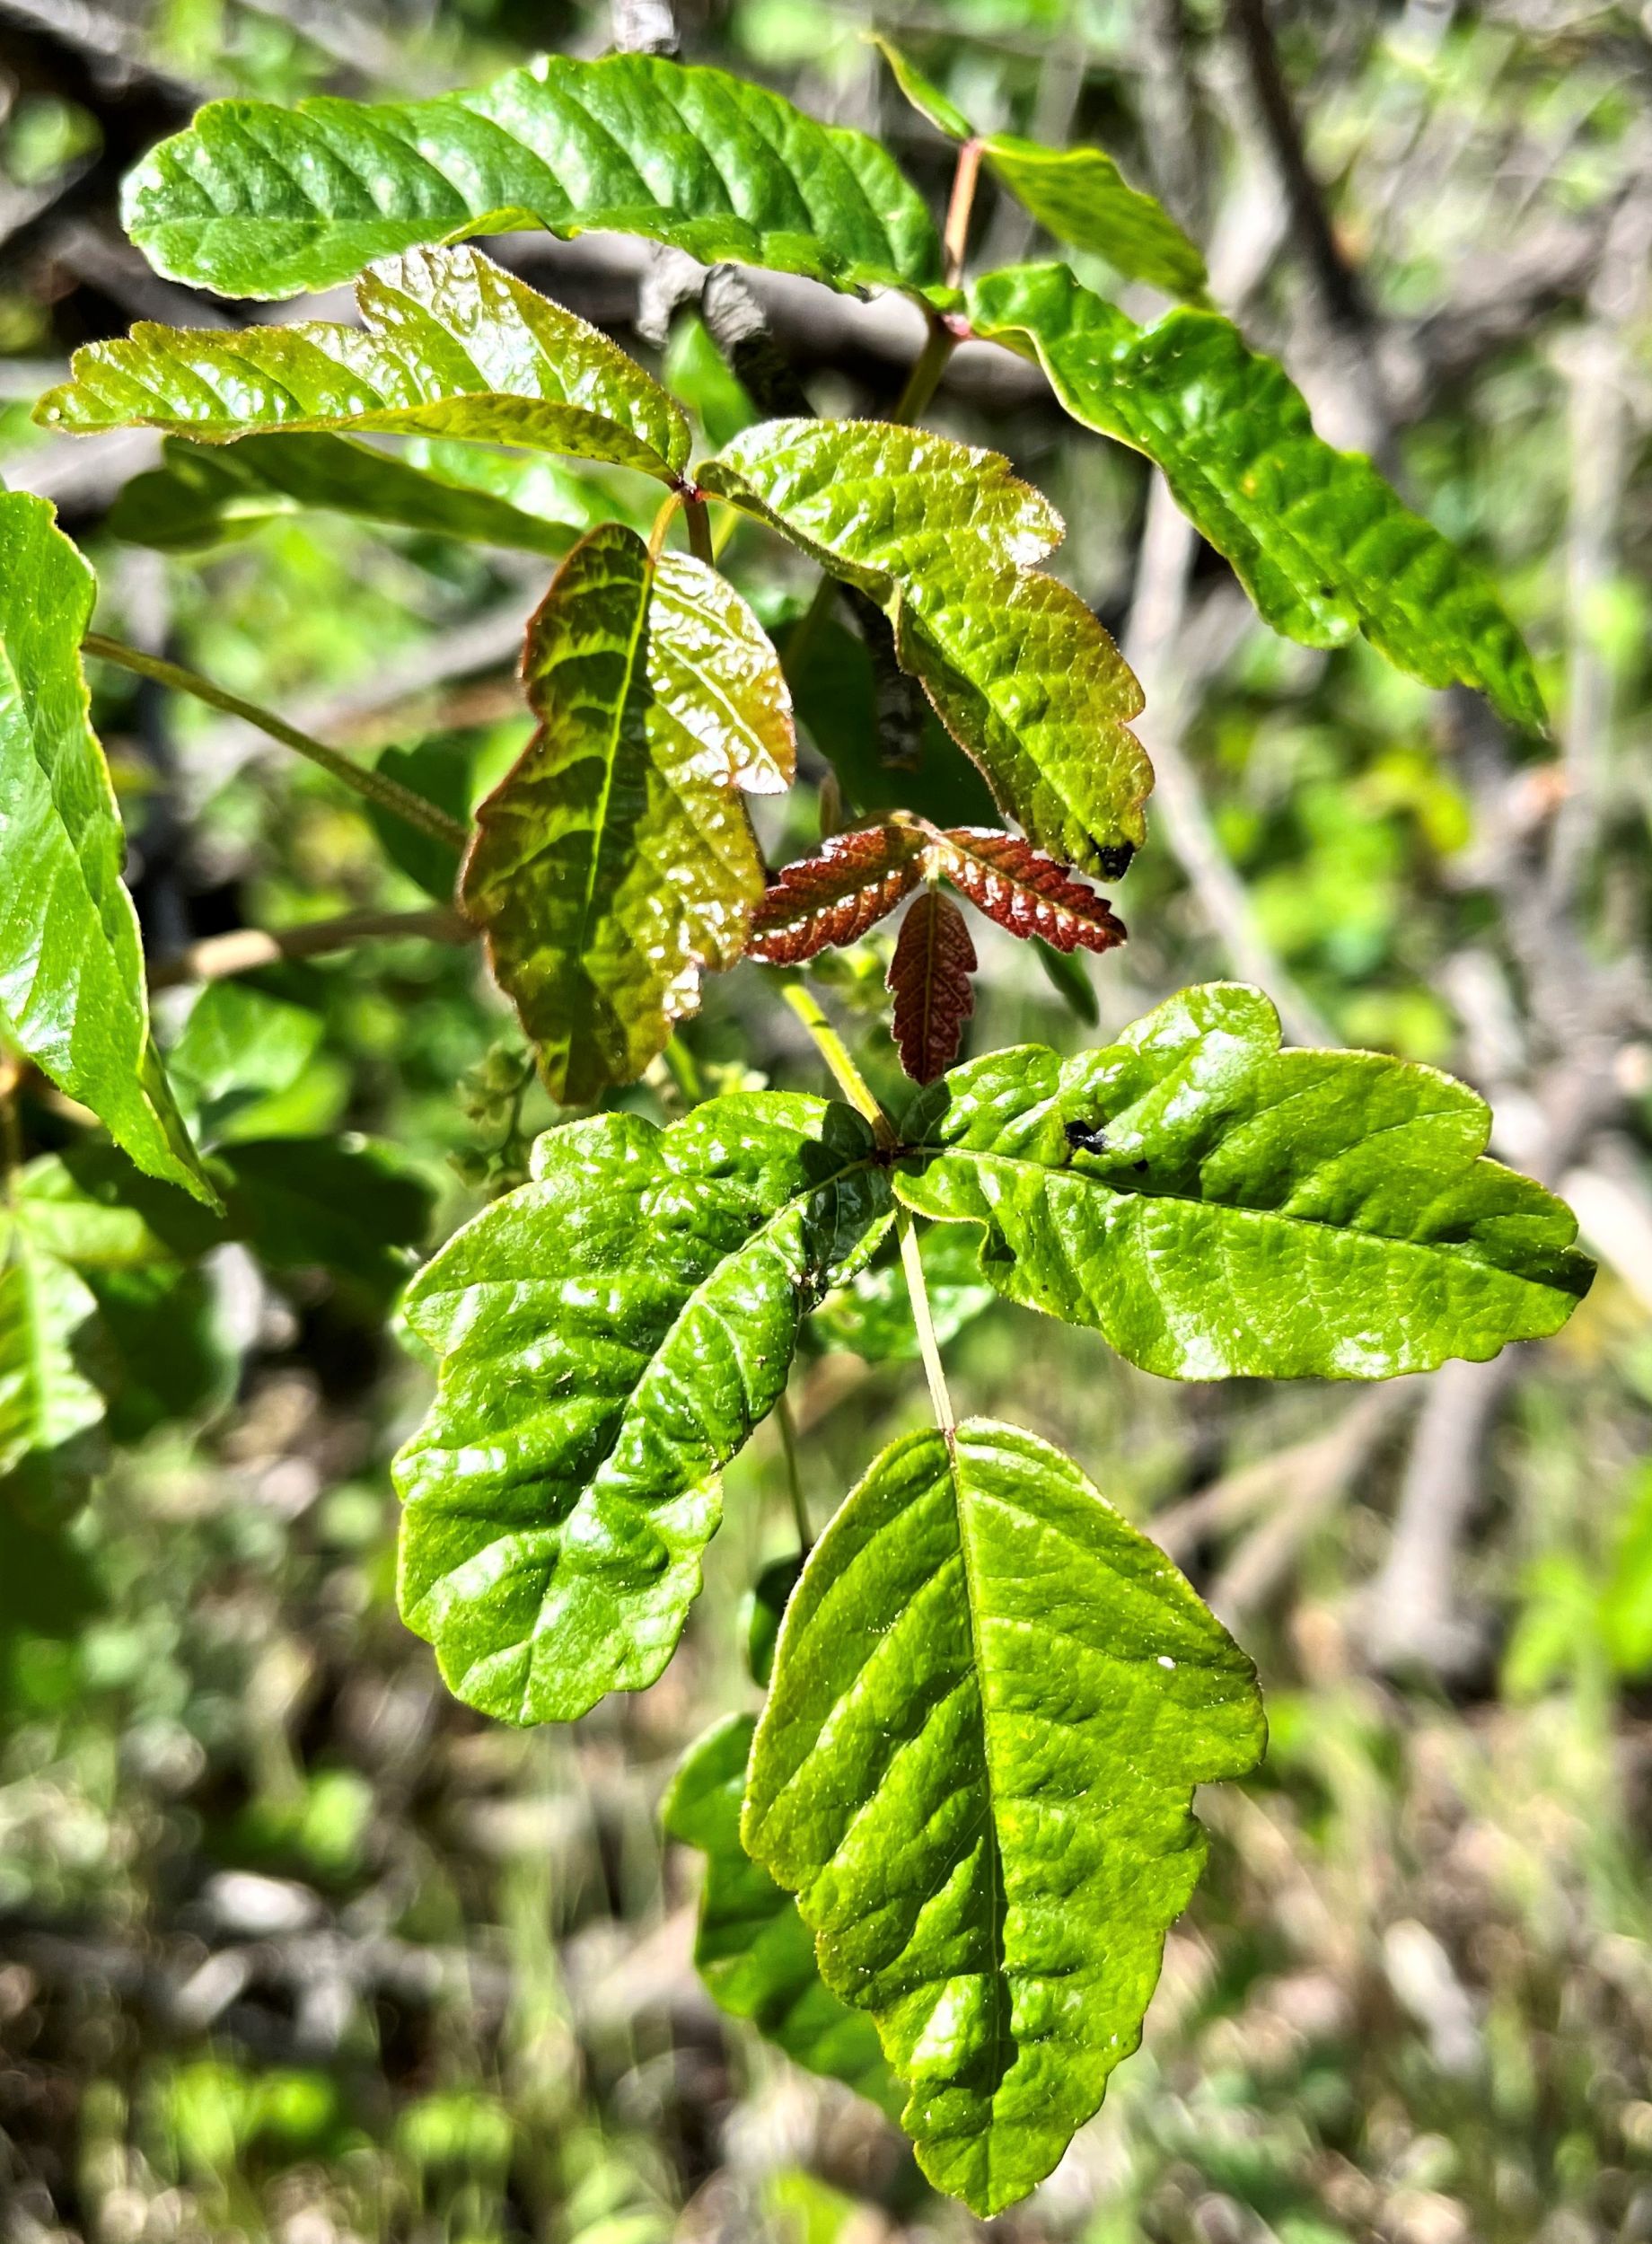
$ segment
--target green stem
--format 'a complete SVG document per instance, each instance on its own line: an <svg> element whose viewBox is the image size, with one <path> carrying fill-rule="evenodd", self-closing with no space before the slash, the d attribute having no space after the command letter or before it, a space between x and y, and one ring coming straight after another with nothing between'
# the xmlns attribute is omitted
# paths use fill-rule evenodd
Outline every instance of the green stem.
<svg viewBox="0 0 1652 2244"><path fill-rule="evenodd" d="M915 421L929 404L959 340L941 320L932 317L923 349L890 417L897 424Z"/></svg>
<svg viewBox="0 0 1652 2244"><path fill-rule="evenodd" d="M849 1104L870 1123L881 1147L891 1149L899 1142L892 1122L857 1069L849 1052L810 992L799 981L786 984L785 998L813 1040Z"/></svg>
<svg viewBox="0 0 1652 2244"><path fill-rule="evenodd" d="M909 1210L897 1201L895 1221L901 1262L927 1385L936 1424L950 1444L956 1423L944 1370L917 1235Z"/></svg>
<svg viewBox="0 0 1652 2244"><path fill-rule="evenodd" d="M360 765L272 713L189 670L97 633L86 634L83 651L168 688L186 693L226 714L237 717L318 765L365 799L438 840L462 850L470 840L469 829L417 794L385 776Z"/></svg>
<svg viewBox="0 0 1652 2244"><path fill-rule="evenodd" d="M802 1482L796 1428L787 1395L783 1393L777 1406L777 1418L786 1470L789 1498L799 1540L800 1554L806 1555L812 1547L813 1536Z"/></svg>

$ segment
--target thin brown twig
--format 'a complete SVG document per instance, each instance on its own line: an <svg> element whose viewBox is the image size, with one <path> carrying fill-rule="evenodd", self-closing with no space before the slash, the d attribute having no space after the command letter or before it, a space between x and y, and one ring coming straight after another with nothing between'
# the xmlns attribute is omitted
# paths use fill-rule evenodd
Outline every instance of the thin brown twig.
<svg viewBox="0 0 1652 2244"><path fill-rule="evenodd" d="M479 930L453 911L441 906L401 911L361 911L277 930L239 929L199 940L178 954L153 961L148 980L153 990L219 980L291 960L324 955L369 941L426 940L459 946L476 939Z"/></svg>

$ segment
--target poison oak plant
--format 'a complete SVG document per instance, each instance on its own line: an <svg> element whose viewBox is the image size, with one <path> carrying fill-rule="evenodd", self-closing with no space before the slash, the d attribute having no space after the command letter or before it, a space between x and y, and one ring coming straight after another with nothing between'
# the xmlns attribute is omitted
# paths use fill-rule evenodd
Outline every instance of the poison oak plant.
<svg viewBox="0 0 1652 2244"><path fill-rule="evenodd" d="M778 1404L811 1316L868 1351L921 1355L936 1421L875 1456L815 1547L756 1585L751 1649L765 1710L723 1721L687 1757L666 1823L708 1858L698 1958L718 2002L898 2115L933 2182L991 2213L1046 2176L1138 2039L1165 1935L1200 1870L1192 1789L1253 1768L1265 1734L1252 1666L1174 1569L1068 1457L1013 1426L953 1419L941 1337L992 1293L1080 1325L1160 1376L1385 1378L1554 1332L1590 1280L1567 1210L1486 1157L1487 1108L1441 1074L1372 1053L1284 1050L1269 999L1244 986L1194 987L1076 1059L1029 1046L956 1063L975 964L970 912L1061 954L1107 954L1125 935L1105 896L1147 832L1137 682L1079 595L1045 568L1062 524L1005 461L918 425L952 348L970 334L1036 358L1075 422L1144 452L1274 628L1320 648L1363 636L1416 679L1476 687L1516 726L1543 724L1529 658L1490 585L1362 460L1328 448L1287 377L1208 304L1199 253L1103 154L985 136L892 53L901 88L961 152L945 233L882 149L720 73L641 57L542 61L478 92L400 105L215 103L129 182L128 231L162 275L265 299L354 280L360 322L135 332L82 350L38 418L58 430L160 429L165 461L122 499L118 527L159 544L206 543L269 510L310 504L560 558L523 650L532 742L470 823L175 666L89 633L92 575L36 497L0 496L0 1009L13 1050L101 1122L113 1142L19 1169L6 1217L0 1441L8 1465L57 1452L104 1407L76 1352L112 1263L166 1286L224 1237L392 1278L424 1204L382 1149L214 1141L212 1084L225 1049L271 1064L268 1014L215 989L163 1066L152 1031L114 795L89 720L83 653L239 710L411 827L453 906L426 914L433 937L479 933L566 1119L533 1144L530 1177L488 1204L411 1281L404 1316L435 1365L435 1402L400 1456L401 1608L461 1699L510 1723L563 1721L659 1677L678 1643L721 1512L720 1470ZM929 325L894 421L761 420L699 459L683 407L614 344L462 241L525 227L628 232L690 253L910 296ZM793 684L817 661L839 599L855 629L926 695L947 736L919 771L893 736L844 751L818 852L767 872L745 801L794 784ZM702 1099L664 1127L610 1099L660 1056L709 973L763 962L837 1078L838 1099L757 1090ZM915 1092L894 1115L875 1101L799 971L894 912L892 1031ZM982 165L1051 233L1185 301L1146 329L1054 262L964 278L971 196ZM655 524L551 522L485 446L600 462L661 487ZM743 518L808 556L822 588L782 661L717 558ZM894 1324L891 1235L910 1297L907 1342Z"/></svg>

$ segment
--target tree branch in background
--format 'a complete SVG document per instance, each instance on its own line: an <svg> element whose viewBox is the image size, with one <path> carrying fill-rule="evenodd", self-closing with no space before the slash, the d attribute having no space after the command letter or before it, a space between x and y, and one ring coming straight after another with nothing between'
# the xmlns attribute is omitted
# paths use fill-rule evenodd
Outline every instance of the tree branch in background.
<svg viewBox="0 0 1652 2244"><path fill-rule="evenodd" d="M213 981L288 961L326 955L369 941L423 940L459 946L476 940L480 930L455 911L441 907L398 911L364 911L301 924L282 930L239 929L200 940L155 963L149 976L151 989L163 989L199 981Z"/></svg>

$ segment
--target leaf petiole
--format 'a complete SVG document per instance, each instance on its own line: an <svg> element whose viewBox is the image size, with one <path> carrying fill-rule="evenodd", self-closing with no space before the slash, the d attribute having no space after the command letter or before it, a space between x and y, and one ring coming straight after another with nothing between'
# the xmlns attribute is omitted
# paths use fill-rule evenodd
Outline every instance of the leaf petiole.
<svg viewBox="0 0 1652 2244"><path fill-rule="evenodd" d="M951 1446L956 1423L939 1350L917 1234L910 1213L903 1203L896 1201L895 1219L897 1238L924 1369L937 1427Z"/></svg>
<svg viewBox="0 0 1652 2244"><path fill-rule="evenodd" d="M806 987L795 981L786 985L784 996L819 1051L848 1103L871 1124L881 1148L892 1148L898 1141L892 1122L855 1063L846 1045Z"/></svg>
<svg viewBox="0 0 1652 2244"><path fill-rule="evenodd" d="M386 776L365 767L287 723L285 719L180 665L148 654L92 631L83 641L83 652L193 698L250 724L319 766L357 794L437 840L463 851L470 840L469 829L425 798Z"/></svg>

